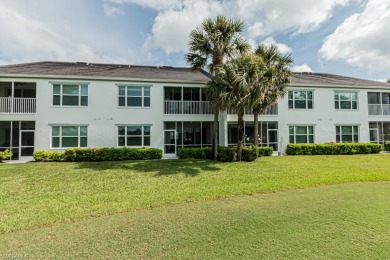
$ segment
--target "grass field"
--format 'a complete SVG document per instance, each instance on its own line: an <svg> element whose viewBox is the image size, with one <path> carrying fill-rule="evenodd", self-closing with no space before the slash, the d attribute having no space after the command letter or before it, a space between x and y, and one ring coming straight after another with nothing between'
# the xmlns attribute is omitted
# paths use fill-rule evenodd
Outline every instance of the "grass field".
<svg viewBox="0 0 390 260"><path fill-rule="evenodd" d="M0 166L0 253L24 253L32 257L62 255L66 258L89 257L108 257L161 258L177 256L181 258L226 258L264 256L279 258L292 256L310 258L330 258L342 256L371 256L375 258L388 258L390 250L388 218L390 220L389 186L390 176L390 155L264 157L253 163L216 163L208 161L186 160L172 160L90 163L35 163ZM352 183L352 184L314 187L309 189L297 189L328 184ZM383 183L354 183L352 182L375 182Z"/></svg>
<svg viewBox="0 0 390 260"><path fill-rule="evenodd" d="M60 223L49 227L10 233L0 236L0 252L34 258L79 259L220 259L347 259L390 259L390 204L388 200L390 196L390 181L380 183L358 183L326 186L268 194L261 194L250 196L240 196L217 200L191 202L106 216L67 224Z"/></svg>

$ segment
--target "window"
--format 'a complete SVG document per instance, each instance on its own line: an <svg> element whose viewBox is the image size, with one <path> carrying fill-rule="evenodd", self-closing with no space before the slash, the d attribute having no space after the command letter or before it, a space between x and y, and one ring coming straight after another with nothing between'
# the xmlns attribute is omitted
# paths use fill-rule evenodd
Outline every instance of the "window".
<svg viewBox="0 0 390 260"><path fill-rule="evenodd" d="M88 85L61 84L53 84L53 105L56 106L88 106Z"/></svg>
<svg viewBox="0 0 390 260"><path fill-rule="evenodd" d="M347 109L352 110L352 109L356 110L358 108L357 93L358 92L336 92L334 93L335 101L335 109Z"/></svg>
<svg viewBox="0 0 390 260"><path fill-rule="evenodd" d="M52 126L52 148L56 148L77 147L87 147L87 126Z"/></svg>
<svg viewBox="0 0 390 260"><path fill-rule="evenodd" d="M119 88L119 106L122 107L150 107L150 87L148 86L118 86Z"/></svg>
<svg viewBox="0 0 390 260"><path fill-rule="evenodd" d="M369 115L390 115L390 93L374 92L368 92L368 101Z"/></svg>
<svg viewBox="0 0 390 260"><path fill-rule="evenodd" d="M128 125L130 126L118 126L118 146L120 147L137 146L141 147L150 146L150 126L134 126Z"/></svg>
<svg viewBox="0 0 390 260"><path fill-rule="evenodd" d="M289 126L289 143L314 143L314 126Z"/></svg>
<svg viewBox="0 0 390 260"><path fill-rule="evenodd" d="M288 94L288 107L291 109L313 109L313 92L311 91L289 91Z"/></svg>
<svg viewBox="0 0 390 260"><path fill-rule="evenodd" d="M359 141L359 135L358 126L336 126L336 142L341 143L354 143Z"/></svg>

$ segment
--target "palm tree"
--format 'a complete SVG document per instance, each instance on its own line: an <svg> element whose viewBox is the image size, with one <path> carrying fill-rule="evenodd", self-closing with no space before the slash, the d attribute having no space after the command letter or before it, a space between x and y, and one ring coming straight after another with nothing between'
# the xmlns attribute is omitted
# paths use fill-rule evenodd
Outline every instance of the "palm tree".
<svg viewBox="0 0 390 260"><path fill-rule="evenodd" d="M240 33L244 30L244 25L242 21L229 19L223 16L219 15L215 19L209 18L203 21L202 25L191 32L189 44L189 52L184 56L187 62L193 69L206 68L212 75L227 60L234 58L239 54L250 50L250 45L245 40L241 38ZM210 91L208 98L212 106L214 115L213 140L213 160L217 160L218 135L218 131L219 119L218 121L219 111L218 102L212 102L218 98L220 94L216 88L217 91Z"/></svg>
<svg viewBox="0 0 390 260"><path fill-rule="evenodd" d="M254 117L254 141L256 146L259 146L258 121L259 115L265 112L269 107L275 103L286 94L286 85L290 82L291 72L289 67L293 62L290 54L283 55L278 50L276 45L267 46L263 44L260 44L255 51L255 55L261 60L263 64L264 74L259 80L257 85L252 90L251 106Z"/></svg>
<svg viewBox="0 0 390 260"><path fill-rule="evenodd" d="M237 160L241 162L242 156L242 150L244 119L245 112L250 106L252 88L256 85L263 71L260 66L262 65L254 55L250 53L247 53L237 58L231 60L219 68L214 78L208 85L210 89L218 90L220 94L218 99L214 101L219 108L224 109L233 108L238 116L237 125Z"/></svg>

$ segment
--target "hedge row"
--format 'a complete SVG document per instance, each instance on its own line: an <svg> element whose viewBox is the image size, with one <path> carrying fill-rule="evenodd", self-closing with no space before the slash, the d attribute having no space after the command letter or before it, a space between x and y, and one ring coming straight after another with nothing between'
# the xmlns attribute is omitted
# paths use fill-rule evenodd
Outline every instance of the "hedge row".
<svg viewBox="0 0 390 260"><path fill-rule="evenodd" d="M185 147L187 148L178 148L178 155L179 159L211 159L211 148L206 147L204 148L194 147L196 148L191 148ZM258 147L257 149L253 146L248 147L243 147L242 156L242 161L254 161L257 157L262 156L268 156L272 155L273 151L273 147ZM225 162L232 162L237 160L237 153L235 147L219 147L218 154L218 160Z"/></svg>
<svg viewBox="0 0 390 260"><path fill-rule="evenodd" d="M363 154L371 154L378 153L382 151L382 147L380 144L368 143L332 143L328 144L287 144L286 154L289 155L342 155Z"/></svg>
<svg viewBox="0 0 390 260"><path fill-rule="evenodd" d="M385 151L389 151L390 153L390 142L386 142L388 143L385 143L384 148Z"/></svg>
<svg viewBox="0 0 390 260"><path fill-rule="evenodd" d="M34 152L33 156L35 161L65 161L69 162L80 161L108 161L131 160L138 160L161 159L163 154L162 149L150 148L67 148L64 153L57 151L47 151L39 150Z"/></svg>
<svg viewBox="0 0 390 260"><path fill-rule="evenodd" d="M187 147L185 148L178 148L178 158L181 159L210 159L211 157L211 148L207 147L195 147L197 148L191 147Z"/></svg>
<svg viewBox="0 0 390 260"><path fill-rule="evenodd" d="M0 151L0 163L2 160L6 160L11 158L13 154L12 153L12 152L7 149L3 151Z"/></svg>

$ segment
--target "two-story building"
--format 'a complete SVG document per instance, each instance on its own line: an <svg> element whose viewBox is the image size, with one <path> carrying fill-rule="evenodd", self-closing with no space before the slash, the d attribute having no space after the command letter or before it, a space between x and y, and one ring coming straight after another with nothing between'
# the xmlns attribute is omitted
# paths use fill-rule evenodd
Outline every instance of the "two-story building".
<svg viewBox="0 0 390 260"><path fill-rule="evenodd" d="M213 113L205 94L206 82L210 80L210 75L204 71L162 66L140 66L109 64L54 62L38 62L32 63L0 66L0 150L9 149L14 153L13 159L30 158L34 150L62 150L68 147L154 147L163 149L165 157L175 157L178 147L211 146L213 133ZM270 146L283 153L288 143L361 142L374 142L382 144L390 139L390 84L380 82L320 73L294 73L288 89L288 94L259 118L259 138L262 145ZM229 111L222 111L220 115L219 143L223 146L236 144L236 124L237 116ZM245 143L253 143L253 116L249 112L245 117Z"/></svg>

